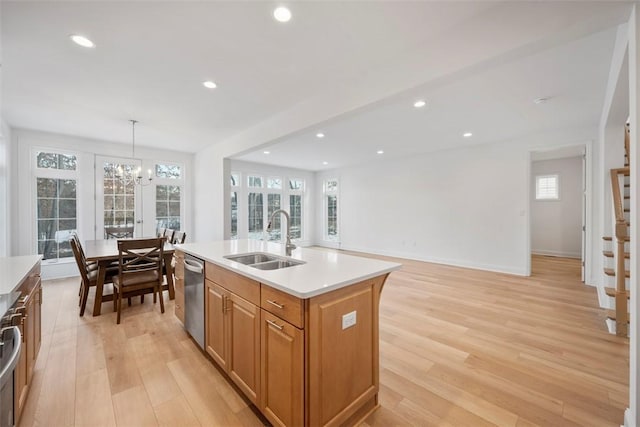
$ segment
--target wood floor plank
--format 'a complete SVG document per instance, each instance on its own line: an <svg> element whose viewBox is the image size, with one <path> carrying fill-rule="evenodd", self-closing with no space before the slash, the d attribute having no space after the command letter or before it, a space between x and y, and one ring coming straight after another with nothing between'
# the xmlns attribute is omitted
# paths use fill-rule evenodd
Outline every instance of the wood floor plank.
<svg viewBox="0 0 640 427"><path fill-rule="evenodd" d="M157 426L158 422L146 392L144 386L140 385L127 389L112 396L114 410L117 424L123 426L127 425L144 427L149 426Z"/></svg>
<svg viewBox="0 0 640 427"><path fill-rule="evenodd" d="M201 425L193 413L191 408L185 398L182 395L166 401L154 407L154 409L159 426L164 427L172 427L176 426L187 427L200 427Z"/></svg>
<svg viewBox="0 0 640 427"><path fill-rule="evenodd" d="M105 368L77 376L76 384L75 425L82 426L115 426L116 424L114 409L109 383L108 373Z"/></svg>
<svg viewBox="0 0 640 427"><path fill-rule="evenodd" d="M404 268L389 275L380 303L380 408L367 417L362 426L531 426L620 425L628 402L628 339L608 334L604 322L604 311L599 308L595 288L581 284L579 260L534 256L531 278L372 255L372 258L401 262ZM148 297L142 305L139 298L123 309L122 325L116 325L110 302L104 304L101 317L78 316L78 278L44 281L42 349L35 367L34 381L20 427L36 425L88 425L96 414L90 401L113 399L113 418L117 426L130 425L259 426L265 423L190 338L173 314L175 304L167 298L164 316ZM131 404L144 408L133 420L125 413ZM106 414L105 424L114 425ZM91 293L87 306L94 304Z"/></svg>

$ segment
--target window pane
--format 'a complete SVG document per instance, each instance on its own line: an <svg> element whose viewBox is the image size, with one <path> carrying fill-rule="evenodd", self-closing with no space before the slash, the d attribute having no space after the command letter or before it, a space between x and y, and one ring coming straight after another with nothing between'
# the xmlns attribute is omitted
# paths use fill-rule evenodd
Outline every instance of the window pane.
<svg viewBox="0 0 640 427"><path fill-rule="evenodd" d="M262 177L258 176L248 176L248 187L253 188L262 188L263 186Z"/></svg>
<svg viewBox="0 0 640 427"><path fill-rule="evenodd" d="M76 180L37 178L37 189L36 193L37 199L37 229L38 253L43 255L43 259L61 258L73 256L67 241L70 235L76 229ZM46 162L52 159L42 156L39 161ZM64 165L69 164L70 160L66 158ZM58 220L62 217L66 220Z"/></svg>
<svg viewBox="0 0 640 427"><path fill-rule="evenodd" d="M156 177L162 178L177 179L181 179L181 166L177 165L156 164L155 169Z"/></svg>
<svg viewBox="0 0 640 427"><path fill-rule="evenodd" d="M338 185L338 181L336 180L329 180L325 182L325 191L337 191Z"/></svg>
<svg viewBox="0 0 640 427"><path fill-rule="evenodd" d="M76 199L76 180L59 180L59 198L69 198Z"/></svg>
<svg viewBox="0 0 640 427"><path fill-rule="evenodd" d="M239 186L240 184L240 175L237 173L232 173L230 177L230 185L233 187Z"/></svg>
<svg viewBox="0 0 640 427"><path fill-rule="evenodd" d="M559 181L557 175L548 175L544 176L536 176L536 199L549 199L553 200L559 198Z"/></svg>
<svg viewBox="0 0 640 427"><path fill-rule="evenodd" d="M168 197L167 192L167 187L169 186L163 185L157 185L156 188L156 201L163 200L167 200Z"/></svg>
<svg viewBox="0 0 640 427"><path fill-rule="evenodd" d="M60 218L76 218L76 199L65 199L63 200L59 200L59 212L58 214Z"/></svg>
<svg viewBox="0 0 640 427"><path fill-rule="evenodd" d="M237 238L238 233L237 226L237 219L238 207L237 192L231 192L231 234L230 232L231 238Z"/></svg>
<svg viewBox="0 0 640 427"><path fill-rule="evenodd" d="M38 208L37 212L38 218L44 219L53 218L57 218L57 199L38 199L37 206L38 204Z"/></svg>
<svg viewBox="0 0 640 427"><path fill-rule="evenodd" d="M159 217L164 217L168 216L168 203L166 202L156 202L156 216Z"/></svg>
<svg viewBox="0 0 640 427"><path fill-rule="evenodd" d="M268 235L268 240L281 240L281 215L278 215L273 218L272 224L271 231ZM268 216L267 220L271 219L271 216L276 210L280 209L280 194L268 194Z"/></svg>
<svg viewBox="0 0 640 427"><path fill-rule="evenodd" d="M75 155L69 155L53 153L41 152L37 152L37 167L40 168L52 169L67 170L76 170L77 164L77 159Z"/></svg>
<svg viewBox="0 0 640 427"><path fill-rule="evenodd" d="M248 237L251 239L259 239L262 237L264 228L263 221L263 193L249 193L248 198Z"/></svg>
<svg viewBox="0 0 640 427"><path fill-rule="evenodd" d="M37 197L49 197L53 198L57 197L57 180L53 179L41 178L37 178Z"/></svg>
<svg viewBox="0 0 640 427"><path fill-rule="evenodd" d="M267 188L274 189L281 189L282 187L282 182L281 178L268 178L267 181Z"/></svg>
<svg viewBox="0 0 640 427"><path fill-rule="evenodd" d="M291 239L298 239L302 238L301 226L302 208L302 195L290 195L289 199L291 224Z"/></svg>
<svg viewBox="0 0 640 427"><path fill-rule="evenodd" d="M178 217L180 216L180 202L169 202L169 216Z"/></svg>
<svg viewBox="0 0 640 427"><path fill-rule="evenodd" d="M169 196L169 200L174 201L180 201L181 190L180 186L169 186L168 189Z"/></svg>
<svg viewBox="0 0 640 427"><path fill-rule="evenodd" d="M338 233L337 214L337 196L333 195L329 195L326 199L327 201L327 238L330 240L337 240Z"/></svg>
<svg viewBox="0 0 640 427"><path fill-rule="evenodd" d="M292 190L304 190L304 180L298 179L292 179L290 180L289 181L289 188Z"/></svg>

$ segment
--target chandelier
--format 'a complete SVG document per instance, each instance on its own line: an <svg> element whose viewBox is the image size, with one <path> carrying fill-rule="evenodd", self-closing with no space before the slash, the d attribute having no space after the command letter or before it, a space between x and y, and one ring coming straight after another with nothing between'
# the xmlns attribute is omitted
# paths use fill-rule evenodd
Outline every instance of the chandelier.
<svg viewBox="0 0 640 427"><path fill-rule="evenodd" d="M130 168L125 169L121 164L116 169L116 178L122 182L124 186L134 183L135 185L144 186L150 185L153 178L151 169L148 170L148 176L143 182L143 178L141 174L141 168L139 165L136 169ZM135 126L138 121L131 119L130 121L132 125L132 154L131 158L135 160Z"/></svg>

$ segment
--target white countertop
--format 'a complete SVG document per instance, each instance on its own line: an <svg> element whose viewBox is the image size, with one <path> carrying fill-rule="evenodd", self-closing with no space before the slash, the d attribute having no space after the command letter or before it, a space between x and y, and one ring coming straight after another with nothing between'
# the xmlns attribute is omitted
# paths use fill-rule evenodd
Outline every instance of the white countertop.
<svg viewBox="0 0 640 427"><path fill-rule="evenodd" d="M284 244L257 240L229 240L212 242L190 243L176 246L176 248L201 259L226 268L270 286L300 298L309 298L371 278L379 276L401 268L401 264L348 255L339 253L305 248L297 248L293 250L291 257L286 257ZM226 259L226 255L262 252L302 261L306 263L276 270L261 270Z"/></svg>
<svg viewBox="0 0 640 427"><path fill-rule="evenodd" d="M41 255L26 255L28 256L5 257L0 259L0 294L7 294L15 291L17 286L25 279L30 271L36 264L41 259Z"/></svg>

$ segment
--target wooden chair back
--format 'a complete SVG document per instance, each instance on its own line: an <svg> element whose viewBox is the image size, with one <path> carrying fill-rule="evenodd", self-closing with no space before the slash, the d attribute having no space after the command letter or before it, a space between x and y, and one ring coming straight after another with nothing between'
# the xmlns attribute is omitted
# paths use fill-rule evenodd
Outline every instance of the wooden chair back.
<svg viewBox="0 0 640 427"><path fill-rule="evenodd" d="M159 228L157 232L157 237L164 237L166 228Z"/></svg>
<svg viewBox="0 0 640 427"><path fill-rule="evenodd" d="M175 230L167 228L166 228L164 233L164 237L165 237L167 242L172 243L175 232Z"/></svg>
<svg viewBox="0 0 640 427"><path fill-rule="evenodd" d="M163 248L165 240L162 236L156 238L125 240L118 240L119 260L119 269L118 276L114 280L114 289L117 294L117 301L114 297L114 307L117 312L117 321L119 325L123 297L129 297L152 292L155 300L157 294L160 300L161 312L164 313L164 305L162 293L162 286L163 276L162 272L163 264Z"/></svg>
<svg viewBox="0 0 640 427"><path fill-rule="evenodd" d="M186 238L186 233L183 231L175 231L173 235L173 238L171 242L173 244L182 244L185 242Z"/></svg>
<svg viewBox="0 0 640 427"><path fill-rule="evenodd" d="M80 272L81 278L84 282L89 283L90 281L88 274L87 264L84 252L77 236L74 234L69 240L79 272Z"/></svg>

